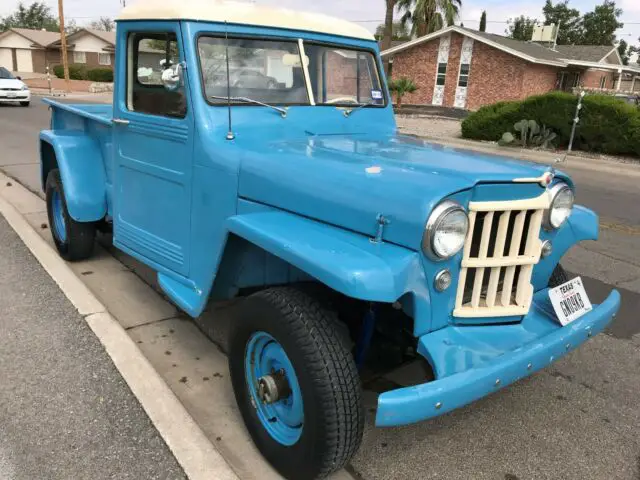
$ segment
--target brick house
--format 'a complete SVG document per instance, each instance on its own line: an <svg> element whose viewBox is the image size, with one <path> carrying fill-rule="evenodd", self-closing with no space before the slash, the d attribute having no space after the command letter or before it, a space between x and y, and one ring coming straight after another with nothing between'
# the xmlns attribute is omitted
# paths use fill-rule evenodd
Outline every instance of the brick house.
<svg viewBox="0 0 640 480"><path fill-rule="evenodd" d="M435 105L472 110L500 101L523 99L531 95L557 90L571 91L578 86L586 89L640 92L640 67L624 66L615 46L572 46L560 45L554 50L538 43L514 40L506 37L456 26L451 26L428 35L400 44L381 53L391 59L391 76L396 78L405 76L414 80L418 88L417 92L404 96L403 103L418 105Z"/></svg>
<svg viewBox="0 0 640 480"><path fill-rule="evenodd" d="M18 28L12 28L0 34L0 65L11 71L23 73L46 73L46 68L61 64L61 50L60 33ZM83 28L67 36L67 48L69 65L78 64L85 65L89 68L104 67L113 69L115 50L115 32L107 32Z"/></svg>

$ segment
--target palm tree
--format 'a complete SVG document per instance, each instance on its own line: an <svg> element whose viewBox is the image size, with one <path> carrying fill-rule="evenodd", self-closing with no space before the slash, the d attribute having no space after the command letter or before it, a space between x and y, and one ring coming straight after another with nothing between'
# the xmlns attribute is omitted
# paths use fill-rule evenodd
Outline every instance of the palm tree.
<svg viewBox="0 0 640 480"><path fill-rule="evenodd" d="M416 91L417 87L413 80L405 77L401 77L393 80L389 83L389 89L396 94L397 111L400 112L402 101L403 96L407 93L412 93Z"/></svg>
<svg viewBox="0 0 640 480"><path fill-rule="evenodd" d="M392 39L393 31L393 18L394 10L399 0L385 0L386 7L384 27L384 31L381 44L381 52L390 48ZM386 73L388 73L390 61L388 57L384 59L384 68Z"/></svg>
<svg viewBox="0 0 640 480"><path fill-rule="evenodd" d="M456 19L458 18L460 9L462 5L462 0L398 0L397 5L398 9L405 12L400 20L405 23L412 22L412 35L416 37L420 37L428 34L443 28L444 24L448 26L454 25Z"/></svg>

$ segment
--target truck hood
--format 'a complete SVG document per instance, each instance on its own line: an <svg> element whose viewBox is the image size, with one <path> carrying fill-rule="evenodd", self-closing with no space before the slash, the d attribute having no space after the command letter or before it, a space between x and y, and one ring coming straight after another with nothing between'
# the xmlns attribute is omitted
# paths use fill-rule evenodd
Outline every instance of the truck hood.
<svg viewBox="0 0 640 480"><path fill-rule="evenodd" d="M318 135L300 139L259 144L255 143L244 151L240 175L239 194L243 198L269 205L375 237L377 229L376 216L381 213L391 220L384 233L385 240L417 250L420 244L425 223L434 206L444 198L460 191L469 189L479 183L511 182L515 179L539 177L547 167L427 143L412 137L395 135L382 138L365 135Z"/></svg>

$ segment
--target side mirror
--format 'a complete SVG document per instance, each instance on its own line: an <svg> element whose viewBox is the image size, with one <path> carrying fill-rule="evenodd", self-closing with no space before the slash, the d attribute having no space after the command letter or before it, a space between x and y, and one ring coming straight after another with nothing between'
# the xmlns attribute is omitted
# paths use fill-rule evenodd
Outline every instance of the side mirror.
<svg viewBox="0 0 640 480"><path fill-rule="evenodd" d="M16 76L15 78L18 80L22 80L21 76Z"/></svg>
<svg viewBox="0 0 640 480"><path fill-rule="evenodd" d="M172 92L177 90L183 85L183 81L184 73L182 64L179 63L168 68L163 70L162 75L162 84L166 90Z"/></svg>

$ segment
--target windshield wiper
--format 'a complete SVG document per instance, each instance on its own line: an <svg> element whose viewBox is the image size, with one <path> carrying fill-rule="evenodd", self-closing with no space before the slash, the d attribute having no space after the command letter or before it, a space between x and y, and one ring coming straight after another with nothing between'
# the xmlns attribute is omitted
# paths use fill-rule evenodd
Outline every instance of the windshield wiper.
<svg viewBox="0 0 640 480"><path fill-rule="evenodd" d="M250 98L244 97L238 97L216 96L210 96L209 98L217 100L227 100L232 102L236 102L249 103L264 106L273 109L281 114L282 118L286 118L287 114L287 109L267 104Z"/></svg>
<svg viewBox="0 0 640 480"><path fill-rule="evenodd" d="M349 117L354 112L369 106L375 106L378 104L374 101L371 101L371 102L359 104L354 108L349 110L345 110L344 113L345 117Z"/></svg>

